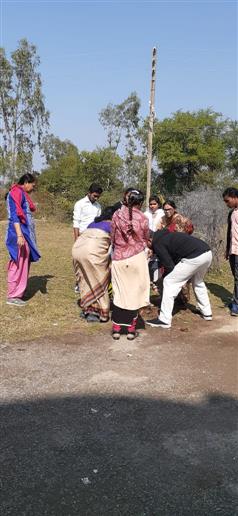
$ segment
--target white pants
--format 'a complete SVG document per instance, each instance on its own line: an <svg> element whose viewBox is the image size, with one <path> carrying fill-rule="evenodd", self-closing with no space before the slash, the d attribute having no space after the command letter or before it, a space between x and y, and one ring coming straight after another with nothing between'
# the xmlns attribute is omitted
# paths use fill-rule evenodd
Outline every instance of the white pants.
<svg viewBox="0 0 238 516"><path fill-rule="evenodd" d="M184 258L176 265L172 272L165 277L163 284L163 294L159 319L167 324L171 324L172 318L172 313L174 305L174 301L184 284L191 279L193 288L197 302L197 305L203 315L211 315L212 312L207 290L204 281L204 277L212 261L212 252L208 251L195 258L189 259Z"/></svg>

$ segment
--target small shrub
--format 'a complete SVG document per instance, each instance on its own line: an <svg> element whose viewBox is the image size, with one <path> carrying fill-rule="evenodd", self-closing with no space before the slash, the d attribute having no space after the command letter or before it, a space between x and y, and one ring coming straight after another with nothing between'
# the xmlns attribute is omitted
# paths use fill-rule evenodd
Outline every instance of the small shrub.
<svg viewBox="0 0 238 516"><path fill-rule="evenodd" d="M202 187L194 191L185 193L176 199L178 211L187 216L191 219L194 225L194 236L196 236L207 242L213 253L213 268L219 270L221 259L225 246L227 210L222 199L222 192L211 188Z"/></svg>

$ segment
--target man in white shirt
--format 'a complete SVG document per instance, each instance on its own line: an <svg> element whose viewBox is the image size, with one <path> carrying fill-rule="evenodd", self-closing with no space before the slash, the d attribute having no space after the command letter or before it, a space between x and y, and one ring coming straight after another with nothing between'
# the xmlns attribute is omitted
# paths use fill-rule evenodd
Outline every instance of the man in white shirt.
<svg viewBox="0 0 238 516"><path fill-rule="evenodd" d="M76 202L74 206L73 217L73 222L74 236L75 242L77 239L94 219L101 214L101 207L98 200L103 190L98 184L92 183L89 188L87 195L83 198ZM77 262L73 261L76 278L75 292L79 292L79 287L80 275L78 267Z"/></svg>
<svg viewBox="0 0 238 516"><path fill-rule="evenodd" d="M226 189L223 193L223 199L226 204L231 210L228 216L227 243L225 257L229 260L231 271L233 275L234 281L234 288L232 301L229 305L230 311L231 316L238 316L238 189L231 187Z"/></svg>

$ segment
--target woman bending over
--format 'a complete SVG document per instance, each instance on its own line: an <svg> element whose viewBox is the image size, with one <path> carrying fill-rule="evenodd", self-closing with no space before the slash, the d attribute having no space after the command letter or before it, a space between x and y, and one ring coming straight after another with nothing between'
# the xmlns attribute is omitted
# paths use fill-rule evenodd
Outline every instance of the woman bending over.
<svg viewBox="0 0 238 516"><path fill-rule="evenodd" d="M109 298L108 287L110 280L110 268L111 222L112 216L115 211L115 207L107 207L99 217L97 217L77 239L72 248L72 255L78 266L80 271L80 292L81 294L80 305L82 309L81 316L89 322L107 322L109 318L110 299Z"/></svg>

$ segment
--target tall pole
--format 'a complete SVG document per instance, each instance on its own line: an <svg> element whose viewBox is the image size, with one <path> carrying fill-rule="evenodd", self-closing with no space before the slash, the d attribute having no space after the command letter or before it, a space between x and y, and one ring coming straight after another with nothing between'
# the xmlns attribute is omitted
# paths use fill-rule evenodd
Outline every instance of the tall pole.
<svg viewBox="0 0 238 516"><path fill-rule="evenodd" d="M155 89L156 69L157 55L157 51L156 47L153 47L152 54L152 72L151 77L150 100L150 104L149 123L148 136L147 159L147 177L146 200L146 207L148 208L149 204L149 200L151 188L151 179L152 157L152 148L153 132L153 128L155 112L155 105L154 107L155 99Z"/></svg>

